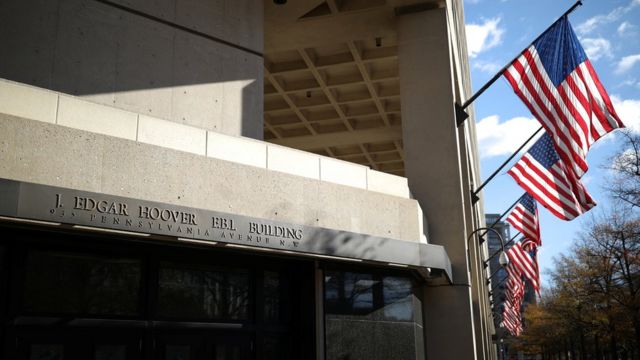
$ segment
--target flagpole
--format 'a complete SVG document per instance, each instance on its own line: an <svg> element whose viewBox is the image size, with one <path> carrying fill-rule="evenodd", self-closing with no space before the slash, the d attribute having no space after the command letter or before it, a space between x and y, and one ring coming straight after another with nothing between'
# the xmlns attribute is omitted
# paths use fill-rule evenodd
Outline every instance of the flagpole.
<svg viewBox="0 0 640 360"><path fill-rule="evenodd" d="M490 275L491 276L487 279L488 280L486 281L490 283L490 279L492 279L499 271L500 269L501 271L501 267L497 269Z"/></svg>
<svg viewBox="0 0 640 360"><path fill-rule="evenodd" d="M544 128L541 126L507 159L475 190L471 191L472 204L475 204L479 199L478 194L487 184L489 182L511 161L532 139Z"/></svg>
<svg viewBox="0 0 640 360"><path fill-rule="evenodd" d="M488 228L494 229L493 228L494 226L498 224L501 220L520 200L525 194L523 194L498 217ZM490 230L485 230L485 232L480 235L479 236L481 245L484 241L483 236L487 234Z"/></svg>
<svg viewBox="0 0 640 360"><path fill-rule="evenodd" d="M469 116L465 111L468 106L490 86L499 78L501 77L504 72L520 55L520 53L509 62L500 70L486 83L475 93L461 105L456 104L456 113L457 123L459 127ZM547 30L561 19L569 14L574 11L577 7L582 5L582 1L579 0L575 3L531 42L525 49L529 47L539 39Z"/></svg>
<svg viewBox="0 0 640 360"><path fill-rule="evenodd" d="M505 247L510 244L514 242L516 237L520 235L519 231L517 234L512 237L509 241L504 244ZM494 257L500 253L500 251L498 251L489 256L485 262L485 264L487 263Z"/></svg>
<svg viewBox="0 0 640 360"><path fill-rule="evenodd" d="M503 278L503 279L496 283L494 287L492 287L491 291L493 291L498 288L498 286L504 282L508 277L509 276Z"/></svg>

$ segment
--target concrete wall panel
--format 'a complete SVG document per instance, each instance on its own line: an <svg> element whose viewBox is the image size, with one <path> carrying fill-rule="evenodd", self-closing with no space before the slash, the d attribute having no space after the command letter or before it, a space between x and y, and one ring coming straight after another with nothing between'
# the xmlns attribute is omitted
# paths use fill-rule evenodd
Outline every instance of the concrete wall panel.
<svg viewBox="0 0 640 360"><path fill-rule="evenodd" d="M403 177L369 169L367 171L367 188L370 190L388 194L408 198L410 197L407 179Z"/></svg>
<svg viewBox="0 0 640 360"><path fill-rule="evenodd" d="M39 122L31 121L25 121L21 118L5 115L0 115L0 151L2 155L0 163L0 176L30 182L66 184L66 187L88 190L100 188L102 180L103 154L114 149L105 149L105 136L54 125L44 126L38 126Z"/></svg>
<svg viewBox="0 0 640 360"><path fill-rule="evenodd" d="M53 80L52 87L58 91L70 94L81 94L86 98L109 105L114 105L114 93L116 89L118 42L123 35L119 16L108 7L93 1L71 0L60 1L59 20L56 42L56 50L53 69Z"/></svg>
<svg viewBox="0 0 640 360"><path fill-rule="evenodd" d="M34 87L26 86L22 84L6 81L0 81L0 112L6 114L23 117L35 120L53 123L56 122L58 107L58 94L54 92L44 90Z"/></svg>
<svg viewBox="0 0 640 360"><path fill-rule="evenodd" d="M418 209L416 201L284 173L123 139L88 132L67 127L0 114L0 178L4 178L149 200L313 226L320 226L412 241L419 241L421 232L417 220Z"/></svg>
<svg viewBox="0 0 640 360"><path fill-rule="evenodd" d="M222 62L220 60L222 53L227 50L220 44L204 39L195 37L185 33L177 32L175 38L175 43L173 53L174 61L174 78L181 79L181 83L173 87L171 120L210 130L221 131L223 118L222 113L222 108L224 97L224 90L218 79L222 79L224 71Z"/></svg>
<svg viewBox="0 0 640 360"><path fill-rule="evenodd" d="M263 58L253 55L238 51L225 51L222 55L223 68L225 76L229 80L222 83L224 96L222 107L223 125L221 132L228 134L235 134L258 139L263 139L263 93L264 89L263 82Z"/></svg>
<svg viewBox="0 0 640 360"><path fill-rule="evenodd" d="M139 115L138 132L137 141L201 155L206 155L206 147L207 135L205 130L193 127L183 126L174 122L158 119L142 115Z"/></svg>
<svg viewBox="0 0 640 360"><path fill-rule="evenodd" d="M263 58L242 48L246 44L234 44L242 39L251 43L255 51L262 52L262 3L251 0L234 1L184 0L119 0L118 4L145 13L141 14L97 1L69 0L3 0L0 4L0 45L7 49L0 58L0 77L87 98L91 101L143 114L228 134L263 139ZM215 35L215 39L193 33L154 18L155 17L174 23L178 16L187 25Z"/></svg>
<svg viewBox="0 0 640 360"><path fill-rule="evenodd" d="M222 39L238 46L247 48L257 52L263 52L263 2L258 0L111 0L121 5L205 34L217 38Z"/></svg>
<svg viewBox="0 0 640 360"><path fill-rule="evenodd" d="M174 30L165 26L135 15L127 14L122 14L124 31L120 43L117 60L116 92L114 105L124 109L166 119L171 119L172 92L171 88L174 83L173 74L173 54Z"/></svg>
<svg viewBox="0 0 640 360"><path fill-rule="evenodd" d="M326 157L320 157L320 179L326 181L364 189L367 189L367 167L357 164L347 162Z"/></svg>
<svg viewBox="0 0 640 360"><path fill-rule="evenodd" d="M225 30L224 37L234 43L239 44L259 52L263 52L264 45L263 41L264 37L264 18L263 13L264 2L259 0L236 0L225 2ZM203 2L208 0L199 0Z"/></svg>
<svg viewBox="0 0 640 360"><path fill-rule="evenodd" d="M230 40L225 35L225 6L228 1L222 0L181 0L176 2L176 9L175 22L200 32L213 36ZM230 8L235 5L229 4Z"/></svg>
<svg viewBox="0 0 640 360"><path fill-rule="evenodd" d="M228 136L215 132L208 131L207 136L207 156L220 159L263 168L267 168L267 143L259 141L253 141L239 137Z"/></svg>
<svg viewBox="0 0 640 360"><path fill-rule="evenodd" d="M128 8L133 9L158 18L172 22L175 21L176 5L176 0L109 0L112 2Z"/></svg>
<svg viewBox="0 0 640 360"><path fill-rule="evenodd" d="M56 45L56 37L58 22L58 0L1 0L0 5L0 43L3 49L0 56L0 77L47 88L51 88L54 53Z"/></svg>

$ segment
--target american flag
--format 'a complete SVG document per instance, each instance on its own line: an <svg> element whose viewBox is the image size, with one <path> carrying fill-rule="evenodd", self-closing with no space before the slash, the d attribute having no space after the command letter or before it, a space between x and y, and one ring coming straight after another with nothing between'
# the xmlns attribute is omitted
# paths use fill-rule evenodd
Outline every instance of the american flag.
<svg viewBox="0 0 640 360"><path fill-rule="evenodd" d="M508 217L507 220L515 229L524 235L526 240L531 241L540 246L541 244L540 232L537 205L536 201L530 194L525 193L520 199Z"/></svg>
<svg viewBox="0 0 640 360"><path fill-rule="evenodd" d="M523 296L524 294L524 282L522 281L522 277L521 272L514 263L511 262L506 265L507 275L506 286L507 290L506 294L509 299L510 296L512 301Z"/></svg>
<svg viewBox="0 0 640 360"><path fill-rule="evenodd" d="M516 93L551 136L559 156L576 177L580 178L587 171L586 155L593 142L614 129L624 127L616 113L608 95L598 78L565 15L548 29L508 67L504 74Z"/></svg>
<svg viewBox="0 0 640 360"><path fill-rule="evenodd" d="M535 290L540 296L540 276L538 260L537 255L538 249L536 245L526 246L523 242L523 248L530 256L532 258L536 277L538 280L539 287Z"/></svg>
<svg viewBox="0 0 640 360"><path fill-rule="evenodd" d="M537 269L537 265L532 258L530 254L525 251L522 247L520 242L517 242L507 250L506 253L509 259L509 264L513 263L517 269L532 285L537 292L539 292L539 277Z"/></svg>
<svg viewBox="0 0 640 360"><path fill-rule="evenodd" d="M522 302L524 295L524 283L519 269L513 263L509 263L506 267L507 273L507 277L505 295L506 298L503 304L502 326L506 328L512 335L517 336L522 332L521 310Z"/></svg>
<svg viewBox="0 0 640 360"><path fill-rule="evenodd" d="M572 172L568 171L564 163L559 157L553 146L553 142L548 133L544 133L536 142L508 172L521 187L552 213L563 220L571 220L590 209L596 205L584 186Z"/></svg>

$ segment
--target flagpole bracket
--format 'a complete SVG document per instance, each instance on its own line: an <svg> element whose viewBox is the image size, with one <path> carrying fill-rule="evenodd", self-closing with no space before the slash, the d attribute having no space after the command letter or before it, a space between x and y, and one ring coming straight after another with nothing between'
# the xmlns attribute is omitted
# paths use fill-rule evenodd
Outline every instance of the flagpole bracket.
<svg viewBox="0 0 640 360"><path fill-rule="evenodd" d="M465 111L465 108L457 103L455 103L455 112L457 127L460 127L465 121L465 120L469 118L469 114Z"/></svg>
<svg viewBox="0 0 640 360"><path fill-rule="evenodd" d="M477 192L473 190L471 190L471 201L472 205L475 205L480 199L477 194Z"/></svg>

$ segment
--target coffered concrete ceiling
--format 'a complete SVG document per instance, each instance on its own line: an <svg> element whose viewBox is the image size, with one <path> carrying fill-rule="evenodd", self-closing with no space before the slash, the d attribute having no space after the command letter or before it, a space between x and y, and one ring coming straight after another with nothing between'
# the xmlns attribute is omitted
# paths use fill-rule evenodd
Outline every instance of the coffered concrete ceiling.
<svg viewBox="0 0 640 360"><path fill-rule="evenodd" d="M377 170L404 176L404 159L403 150L395 18L398 11L415 11L444 6L443 1L377 0L290 0L285 5L277 5L271 0L265 0L265 23L264 136L267 141L365 165Z"/></svg>

